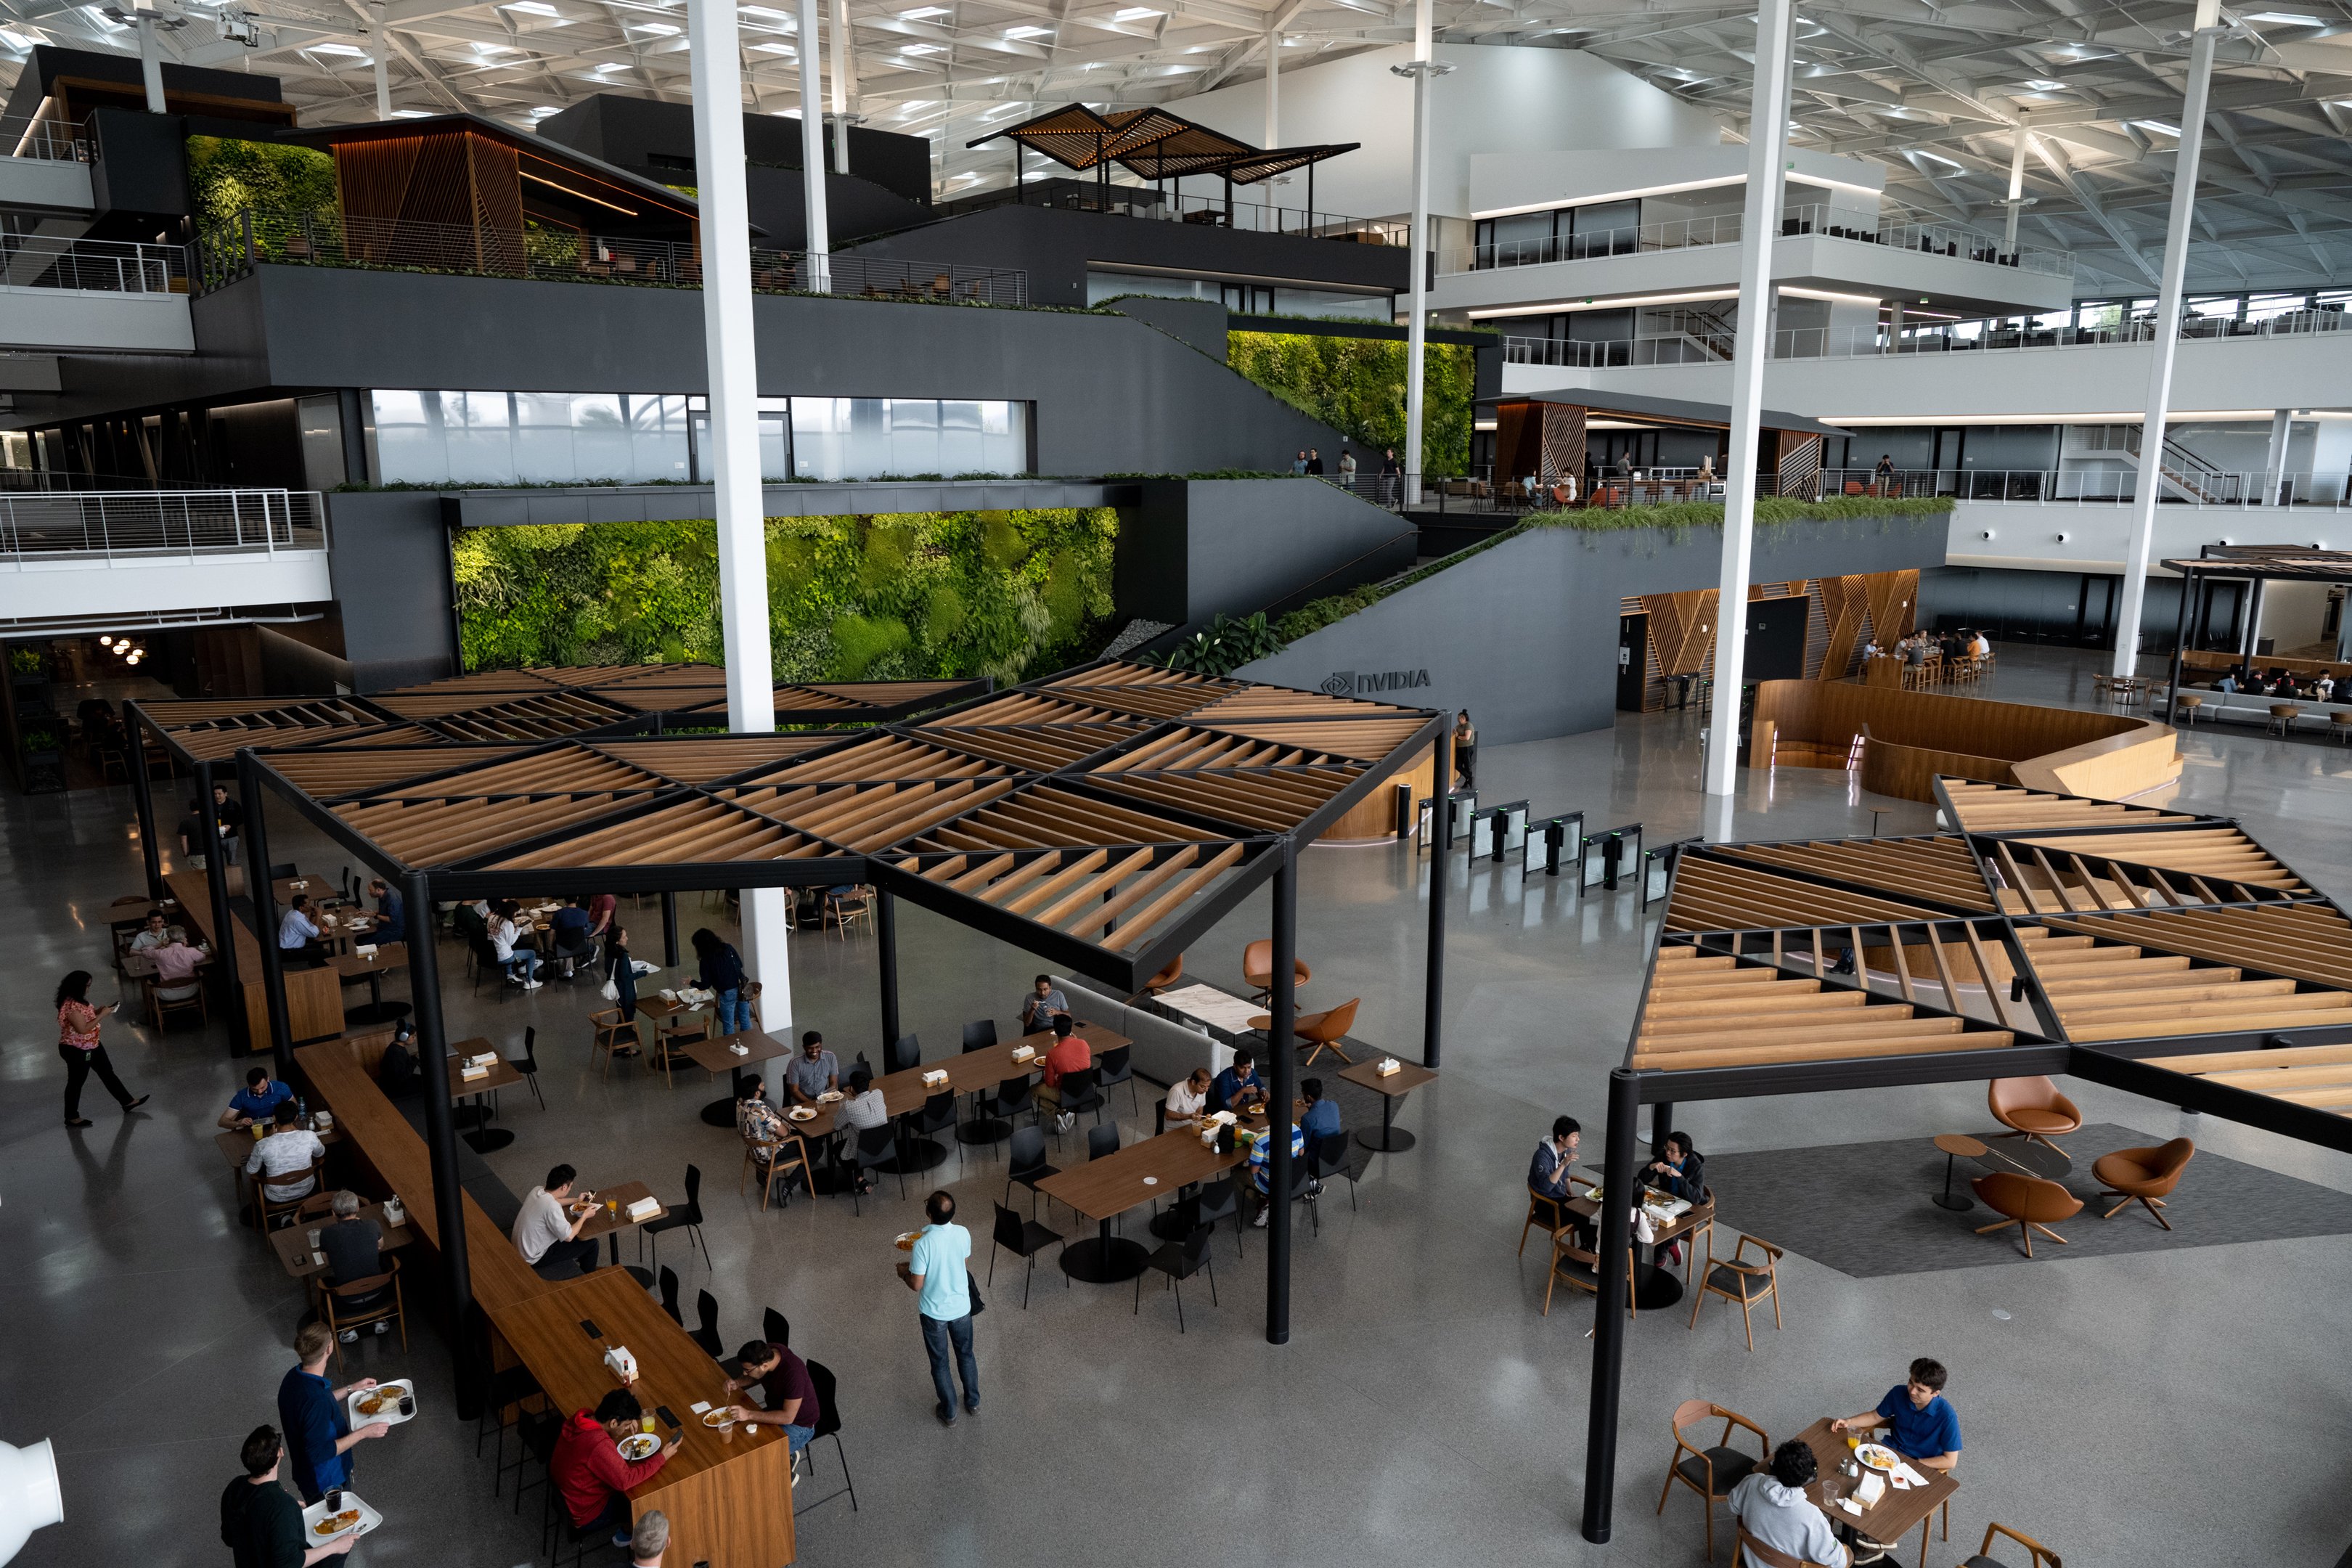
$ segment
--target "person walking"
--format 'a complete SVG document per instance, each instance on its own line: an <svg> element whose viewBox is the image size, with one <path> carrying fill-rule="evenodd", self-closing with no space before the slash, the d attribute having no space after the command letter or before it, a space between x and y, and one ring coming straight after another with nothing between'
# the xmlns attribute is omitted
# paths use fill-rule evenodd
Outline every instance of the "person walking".
<svg viewBox="0 0 2352 1568"><path fill-rule="evenodd" d="M1294 459L1291 469L1294 476L1305 476L1307 471L1307 452L1304 449L1300 449Z"/></svg>
<svg viewBox="0 0 2352 1568"><path fill-rule="evenodd" d="M1319 448L1309 448L1307 472L1309 476L1321 477L1326 473L1325 466L1319 453Z"/></svg>
<svg viewBox="0 0 2352 1568"><path fill-rule="evenodd" d="M944 1426L956 1424L955 1388L950 1373L950 1345L963 1385L963 1408L976 1415L980 1403L971 1322L976 1303L971 1291L968 1268L971 1249L969 1231L954 1223L955 1201L951 1194L939 1189L926 1201L927 1226L916 1236L908 1259L898 1265L897 1273L918 1298L919 1317L938 1400L935 1415Z"/></svg>
<svg viewBox="0 0 2352 1568"><path fill-rule="evenodd" d="M229 1482L221 1499L221 1539L233 1552L233 1568L311 1568L327 1559L348 1554L359 1539L357 1531L344 1533L324 1546L311 1547L305 1538L300 1509L278 1482L285 1446L278 1430L266 1425L252 1430L239 1451L242 1472Z"/></svg>
<svg viewBox="0 0 2352 1568"><path fill-rule="evenodd" d="M60 1031L58 1051L68 1070L64 1102L64 1123L70 1128L89 1127L92 1123L79 1112L83 1086L93 1072L127 1114L147 1102L148 1095L132 1096L119 1079L99 1035L103 1019L117 1010L116 1003L92 1008L87 995L93 976L88 971L75 970L65 975L54 994Z"/></svg>
<svg viewBox="0 0 2352 1568"><path fill-rule="evenodd" d="M1475 763L1476 742L1476 731L1471 722L1468 712L1466 709L1459 711L1453 736L1454 764L1460 782L1459 787L1465 790L1475 789Z"/></svg>
<svg viewBox="0 0 2352 1568"><path fill-rule="evenodd" d="M742 1032L749 1028L749 1015L741 995L745 975L744 967L737 950L706 927L695 931L690 941L698 959L698 976L704 987L715 994L714 1009L718 1034L728 1036Z"/></svg>
<svg viewBox="0 0 2352 1568"><path fill-rule="evenodd" d="M299 1329L292 1342L299 1363L283 1378L277 1397L293 1481L306 1506L319 1500L327 1491L350 1486L353 1465L348 1452L358 1443L386 1436L391 1423L381 1419L353 1429L349 1421L348 1398L352 1393L375 1387L378 1380L367 1376L338 1388L331 1384L324 1373L336 1337L324 1322L313 1320Z"/></svg>

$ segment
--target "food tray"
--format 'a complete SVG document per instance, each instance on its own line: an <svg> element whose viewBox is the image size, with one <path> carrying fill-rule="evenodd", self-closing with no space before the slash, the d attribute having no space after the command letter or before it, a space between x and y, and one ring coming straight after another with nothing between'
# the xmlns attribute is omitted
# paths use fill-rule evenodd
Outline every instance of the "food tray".
<svg viewBox="0 0 2352 1568"><path fill-rule="evenodd" d="M356 1510L360 1516L355 1523L323 1535L317 1533L315 1526L328 1515L324 1499L304 1510L301 1516L306 1550L312 1550L347 1535L363 1535L373 1531L383 1522L383 1516L346 1488L342 1499L345 1512Z"/></svg>
<svg viewBox="0 0 2352 1568"><path fill-rule="evenodd" d="M397 1426L415 1417L400 1415L396 1401L403 1393L414 1399L416 1392L413 1380L403 1378L382 1383L373 1390L353 1391L347 1398L347 1414L352 1430L379 1421ZM377 1414L368 1415L362 1412L359 1402L371 1394L390 1393L392 1398Z"/></svg>

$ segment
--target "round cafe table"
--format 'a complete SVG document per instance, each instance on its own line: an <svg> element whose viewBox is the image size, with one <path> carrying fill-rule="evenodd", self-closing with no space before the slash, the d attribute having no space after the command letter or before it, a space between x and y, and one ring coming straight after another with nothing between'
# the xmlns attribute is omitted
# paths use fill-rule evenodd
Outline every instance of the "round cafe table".
<svg viewBox="0 0 2352 1568"><path fill-rule="evenodd" d="M1140 1243L1113 1235L1111 1219L1100 1221L1098 1236L1072 1240L1060 1250L1060 1264L1067 1275L1074 1279L1098 1284L1121 1283L1143 1274L1150 1252Z"/></svg>
<svg viewBox="0 0 2352 1568"><path fill-rule="evenodd" d="M1964 1194L1956 1194L1953 1189L1954 1164L1957 1158L1967 1157L1974 1161L1982 1159L1989 1152L1986 1145L1977 1138L1963 1134L1941 1134L1933 1139L1935 1147L1948 1155L1944 1190L1931 1198L1938 1206L1955 1212L1964 1212L1974 1207L1974 1200Z"/></svg>

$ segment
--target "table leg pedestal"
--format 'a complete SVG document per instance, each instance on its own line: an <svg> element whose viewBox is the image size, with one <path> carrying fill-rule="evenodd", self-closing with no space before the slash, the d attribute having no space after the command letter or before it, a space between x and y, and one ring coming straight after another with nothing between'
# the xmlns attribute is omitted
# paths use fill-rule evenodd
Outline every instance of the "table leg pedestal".
<svg viewBox="0 0 2352 1568"><path fill-rule="evenodd" d="M1940 1207L1954 1212L1966 1212L1976 1205L1969 1196L1954 1193L1952 1183L1956 1156L1948 1152L1946 1179L1943 1192L1935 1195L1932 1201Z"/></svg>
<svg viewBox="0 0 2352 1568"><path fill-rule="evenodd" d="M1071 1279L1097 1284L1122 1283L1139 1277L1144 1270L1149 1253L1142 1244L1111 1235L1111 1219L1099 1221L1099 1236L1070 1242L1061 1251L1061 1266Z"/></svg>
<svg viewBox="0 0 2352 1568"><path fill-rule="evenodd" d="M1358 1133L1358 1142L1366 1148L1381 1152L1399 1152L1410 1151L1417 1141L1412 1132L1393 1128L1393 1114L1398 1097L1382 1096L1382 1124L1377 1131L1367 1130Z"/></svg>

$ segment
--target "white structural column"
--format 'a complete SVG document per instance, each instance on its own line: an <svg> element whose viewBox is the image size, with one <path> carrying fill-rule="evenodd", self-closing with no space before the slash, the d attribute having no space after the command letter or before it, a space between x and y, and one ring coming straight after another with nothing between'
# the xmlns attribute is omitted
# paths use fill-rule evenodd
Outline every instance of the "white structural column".
<svg viewBox="0 0 2352 1568"><path fill-rule="evenodd" d="M151 8L142 5L135 13L147 111L159 114L165 112L165 100L161 67L161 51L158 32L160 19Z"/></svg>
<svg viewBox="0 0 2352 1568"><path fill-rule="evenodd" d="M1785 170L1792 27L1792 0L1761 0L1759 5L1742 234L1722 552L1713 661L1714 680L1708 743L1704 762L1704 791L1710 795L1730 795L1737 769L1744 665L1746 609L1752 551L1763 374L1770 343L1772 241L1779 232Z"/></svg>
<svg viewBox="0 0 2352 1568"><path fill-rule="evenodd" d="M1265 84L1265 93L1263 146L1269 149L1279 146L1279 93L1278 79L1281 35L1278 29L1269 26L1265 37L1266 61Z"/></svg>
<svg viewBox="0 0 2352 1568"><path fill-rule="evenodd" d="M2016 257L2021 210L2023 204L2023 178L2028 148L2028 134L2023 124L2020 123L2013 130L2012 155L2007 190L2003 255Z"/></svg>
<svg viewBox="0 0 2352 1568"><path fill-rule="evenodd" d="M831 0L831 120L834 125L834 171L845 175L850 173L849 148L849 129L858 117L855 109L855 70L852 30L849 17L848 0Z"/></svg>
<svg viewBox="0 0 2352 1568"><path fill-rule="evenodd" d="M758 397L736 0L694 0L689 12L693 105L703 281L709 446L730 728L738 732L768 733L774 730L773 687L758 423ZM785 908L782 889L746 889L742 901L744 953L748 973L763 984L762 1022L770 1030L788 1027L793 1015L785 945Z"/></svg>
<svg viewBox="0 0 2352 1568"><path fill-rule="evenodd" d="M1419 505L1423 461L1422 447L1424 419L1424 372L1430 240L1429 191L1432 141L1432 79L1453 68L1433 59L1433 0L1416 0L1413 60L1391 68L1393 73L1412 78L1414 86L1413 151L1410 225L1411 279L1406 405L1405 449L1400 457L1406 474L1405 503Z"/></svg>
<svg viewBox="0 0 2352 1568"><path fill-rule="evenodd" d="M819 17L819 0L799 0L797 53L801 81L800 94L803 144L803 158L806 234L807 287L817 293L829 290L829 247L823 131Z"/></svg>
<svg viewBox="0 0 2352 1568"><path fill-rule="evenodd" d="M386 31L386 7L382 0L375 0L369 7L373 22L373 36L371 39L376 113L379 121L388 121L392 116L387 56L391 46Z"/></svg>
<svg viewBox="0 0 2352 1568"><path fill-rule="evenodd" d="M2293 428L2293 410L2282 408L2274 411L2269 437L2266 459L2266 477L2267 495L2260 498L2265 505L2273 500L2285 505L2284 485L2287 454Z"/></svg>
<svg viewBox="0 0 2352 1568"><path fill-rule="evenodd" d="M2181 315L2186 258L2202 142L2206 132L2208 94L2218 37L2218 0L2198 0L2155 325L2156 334L2140 448L2140 460L2111 673L2119 676L2135 674L2155 523L2160 500L2162 456Z"/></svg>

